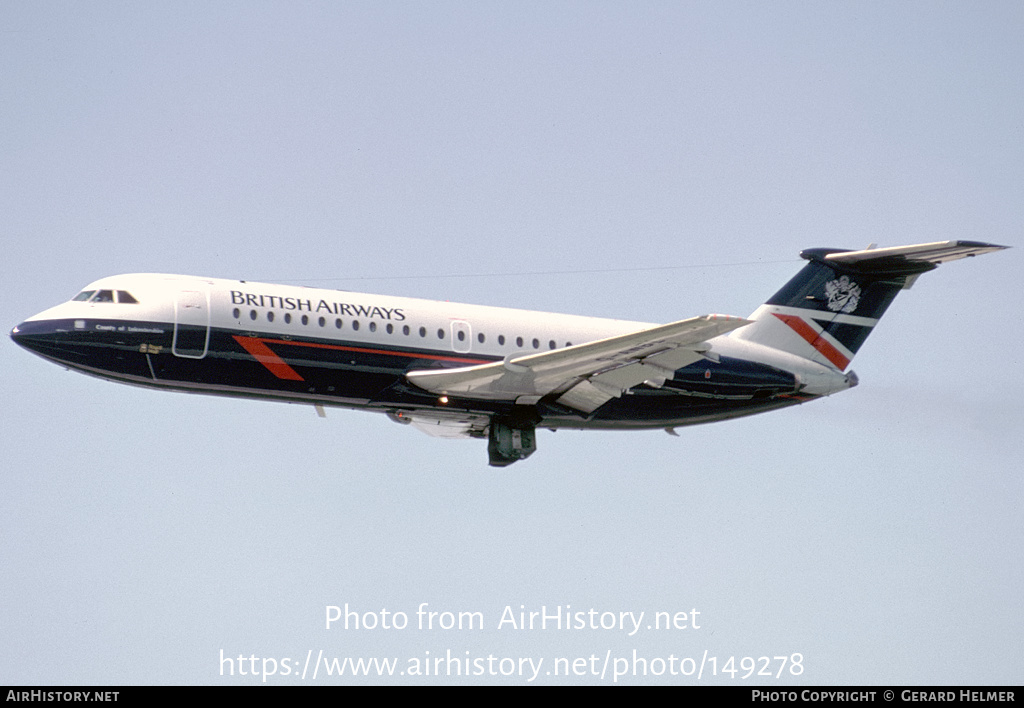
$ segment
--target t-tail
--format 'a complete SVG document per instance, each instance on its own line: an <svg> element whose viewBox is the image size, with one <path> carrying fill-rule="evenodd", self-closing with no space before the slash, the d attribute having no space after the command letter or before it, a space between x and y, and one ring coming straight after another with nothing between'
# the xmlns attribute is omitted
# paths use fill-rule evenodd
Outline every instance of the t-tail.
<svg viewBox="0 0 1024 708"><path fill-rule="evenodd" d="M730 336L763 345L808 359L843 372L900 290L909 288L919 276L945 262L1001 250L1008 247L971 241L948 241L933 243L855 251L822 248L805 250L800 255L809 262L795 277L750 316L751 324L736 331Z"/></svg>

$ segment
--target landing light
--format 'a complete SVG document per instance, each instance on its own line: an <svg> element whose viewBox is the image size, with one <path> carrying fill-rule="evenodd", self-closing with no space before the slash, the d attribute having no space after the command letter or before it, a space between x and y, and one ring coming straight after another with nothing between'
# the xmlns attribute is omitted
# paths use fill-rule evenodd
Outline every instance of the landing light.
<svg viewBox="0 0 1024 708"><path fill-rule="evenodd" d="M438 402L443 405L444 405L448 404L449 400L447 396L443 396L439 397Z"/></svg>

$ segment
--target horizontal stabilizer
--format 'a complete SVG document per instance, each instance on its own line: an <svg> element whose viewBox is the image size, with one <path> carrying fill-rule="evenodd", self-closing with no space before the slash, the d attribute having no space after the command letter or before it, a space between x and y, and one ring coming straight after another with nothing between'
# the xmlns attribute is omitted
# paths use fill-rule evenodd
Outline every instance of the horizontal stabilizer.
<svg viewBox="0 0 1024 708"><path fill-rule="evenodd" d="M927 263L935 265L968 257L980 255L1009 248L1005 246L971 241L945 241L931 243L875 249L829 253L824 257L825 261L840 264L856 264L863 267L873 262L896 261L907 261L917 263Z"/></svg>

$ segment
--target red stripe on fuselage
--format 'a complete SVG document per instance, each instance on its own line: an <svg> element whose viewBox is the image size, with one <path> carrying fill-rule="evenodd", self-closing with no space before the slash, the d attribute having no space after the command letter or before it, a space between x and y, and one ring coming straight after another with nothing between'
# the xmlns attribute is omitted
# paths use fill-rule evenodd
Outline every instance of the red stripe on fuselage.
<svg viewBox="0 0 1024 708"><path fill-rule="evenodd" d="M776 313L772 314L786 324L842 372L849 364L850 360L835 347L826 340L801 317Z"/></svg>
<svg viewBox="0 0 1024 708"><path fill-rule="evenodd" d="M236 336L233 338L252 356L280 379L303 381L303 377L291 367L268 347L263 339L251 337Z"/></svg>
<svg viewBox="0 0 1024 708"><path fill-rule="evenodd" d="M235 335L234 339L249 353L279 378L290 380L304 380L292 367L270 349L269 344L293 346L382 355L470 364L488 364L492 360L439 355L423 354L399 351L307 342L250 337Z"/></svg>

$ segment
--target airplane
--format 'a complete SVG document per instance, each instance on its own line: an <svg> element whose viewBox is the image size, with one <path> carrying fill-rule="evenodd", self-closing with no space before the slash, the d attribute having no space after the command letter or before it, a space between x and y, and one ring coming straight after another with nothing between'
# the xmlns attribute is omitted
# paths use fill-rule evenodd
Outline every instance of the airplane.
<svg viewBox="0 0 1024 708"><path fill-rule="evenodd" d="M677 427L746 416L807 402L854 387L859 381L849 364L896 295L942 263L1008 248L974 241L948 241L864 250L814 248L800 254L808 263L748 318L711 314L664 324L627 321L245 281L162 274L131 274L100 278L68 301L28 318L12 330L11 337L20 346L65 368L119 382L166 390L311 404L322 417L326 406L375 411L439 437L487 438L489 465L504 468L536 451L536 429L663 429L674 435Z"/></svg>

